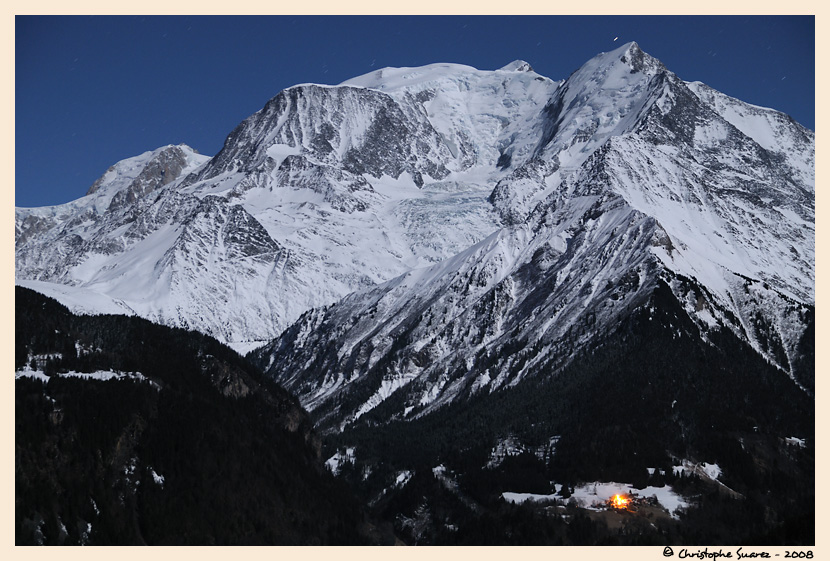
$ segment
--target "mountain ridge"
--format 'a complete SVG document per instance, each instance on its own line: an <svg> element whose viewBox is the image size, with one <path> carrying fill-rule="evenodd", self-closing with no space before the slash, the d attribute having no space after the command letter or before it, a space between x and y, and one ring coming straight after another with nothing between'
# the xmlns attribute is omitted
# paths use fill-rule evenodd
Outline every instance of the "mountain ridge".
<svg viewBox="0 0 830 561"><path fill-rule="evenodd" d="M441 181L440 176L446 177L440 166L449 164L437 164L437 168L430 167L431 173L437 174L439 179L428 184L441 189L459 190L458 199L447 198L449 202L456 202L461 198L473 206L469 207L479 224L471 231L468 225L462 228L470 231L472 235L465 234L462 239L455 242L449 232L457 232L461 223L456 221L471 216L465 212L462 216L445 215L449 221L444 239L451 240L446 247L443 243L434 243L441 238L432 237L435 241L427 241L422 234L415 240L407 233L412 231L413 223L404 223L405 230L398 230L400 222L396 220L380 218L376 234L370 233L372 237L379 235L378 248L370 252L374 260L380 260L374 271L364 274L365 267L355 267L347 262L333 265L334 256L309 247L309 244L317 245L315 238L330 244L339 235L334 225L321 225L306 229L305 239L295 239L293 253L288 248L284 255L284 264L290 270L292 265L297 267L294 274L319 275L322 274L329 279L322 291L315 287L311 294L290 283L269 281L262 277L269 277L273 274L263 270L251 274L260 279L258 282L261 286L264 279L268 291L278 290L278 286L283 285L283 291L290 286L296 300L305 302L297 306L284 301L263 300L253 306L271 320L268 321L277 323L277 329L262 325L227 329L223 328L221 319L188 318L185 309L193 305L174 304L176 298L174 295L170 304L164 304L158 309L147 308L146 304L130 307L146 317L151 317L163 322L168 322L175 325L183 325L208 330L224 340L267 340L268 336L275 335L306 308L331 303L353 290L388 279L415 266L422 266L446 258L464 248L467 244L480 240L493 231L503 222L520 221L530 209L519 211L518 209L539 203L539 196L533 194L508 196L505 203L505 189L499 189L499 176L512 173L542 173L537 181L543 182L542 192L549 192L551 187L548 186L572 172L568 170L567 161L563 161L563 154L571 154L571 161L574 157L573 148L563 152L561 149L552 162L555 168L558 164L561 170L551 172L549 159L534 157L533 154L538 156L543 144L550 144L554 139L552 137L547 143L542 141L551 134L551 130L538 130L536 127L524 128L524 137L514 137L514 142L493 151L493 148L487 148L490 152L482 152L470 144L469 138L474 132L478 137L482 137L482 126L486 125L486 121L474 126L462 116L470 113L459 112L458 98L447 98L456 101L438 101L442 96L450 95L446 89L435 88L448 79L446 68L463 68L465 73L482 81L486 91L488 76L530 76L531 73L535 75L531 81L514 82L521 91L515 90L510 96L522 91L527 88L538 83L537 90L526 90L526 95L537 96L537 100L525 105L532 112L551 111L556 104L555 96L549 98L544 88L560 92L558 95L566 95L561 99L563 104L568 98L572 102L575 95L569 87L562 88L563 82L552 82L531 72L511 70L480 71L462 65L430 65L416 69L383 69L406 76L420 73L434 75L432 79L424 80L411 76L407 79L418 83L415 91L407 90L407 85L394 82L397 78L390 78L393 85L384 95L393 95L390 102L383 102L382 107L402 106L400 99L394 100L394 96L403 99L421 96L423 100L415 104L428 105L427 118L432 110L431 120L427 121L438 136L433 136L431 144L438 155L438 161L455 162L463 167L484 156L493 165L493 160L498 165L494 170L478 177L469 173L452 172L460 178L456 181ZM198 168L191 167L178 179L184 185L190 185L182 189L168 189L167 192L175 197L188 196L190 193L201 198L213 193L225 198L231 204L241 204L257 221L262 221L272 242L281 245L279 240L296 228L285 229L284 219L290 217L295 222L298 220L309 221L309 213L300 211L298 215L297 209L289 209L290 206L303 207L302 198L296 203L291 202L294 197L285 195L282 202L278 202L276 207L272 203L264 203L267 207L287 209L290 212L283 215L285 218L277 218L277 223L272 222L273 216L263 217L263 196L248 195L249 199L246 203L246 191L260 192L265 188L271 191L277 185L299 186L303 194L307 189L321 193L323 208L314 208L312 215L317 214L312 220L330 217L325 208L332 207L335 213L373 212L373 215L386 217L391 209L393 214L423 208L428 214L426 216L434 216L434 212L442 208L432 203L441 203L437 196L429 195L423 200L423 172L430 173L430 171L397 165L392 175L403 173L407 179L402 179L400 174L397 181L398 187L393 187L393 192L376 183L377 175L383 176L383 168L365 168L367 163L358 157L347 158L345 167L331 167L332 158L338 158L336 152L341 151L344 156L354 152L354 147L348 148L345 144L332 153L327 147L324 133L320 141L322 148L313 145L301 149L297 143L301 138L305 125L293 128L299 132L291 134L284 124L274 130L267 119L262 125L257 125L263 131L274 130L272 133L263 133L275 139L282 135L286 144L276 144L271 148L267 144L274 141L265 140L252 144L249 141L246 146L259 146L257 153L233 156L232 146L239 145L238 138L245 126L244 124L263 112L258 112L238 127L227 139L225 148L208 161L203 157ZM100 257L94 258L95 255L108 250L101 247L101 243L84 250L83 244L78 244L88 234L76 231L74 236L63 236L75 244L56 251L42 241L36 244L41 251L26 248L30 236L35 235L42 230L58 226L53 220L47 223L35 217L43 213L24 209L17 210L16 246L16 277L20 279L55 281L69 284L89 284L89 279L67 277L68 271L59 272L53 267L51 272L46 264L61 259L60 255L75 255L66 261L66 256L60 269L66 270L76 268L82 261L99 262ZM663 71L657 60L644 54L634 42L609 53L603 53L573 75L603 72L596 70L600 63L606 59L621 68L627 68L636 75L642 67L652 74ZM411 179L421 192L415 198L410 199L411 203L390 203L390 198L398 197L399 187ZM308 88L321 88L318 85L296 86L272 98L262 111L268 111L269 106L275 108L288 104L291 94ZM578 124L575 118L569 118L570 125L564 124L569 139L577 139L591 129ZM151 278L143 282L143 287L138 289L141 292L157 293L168 290ZM136 286L108 295L124 302L136 292ZM230 170L235 169L233 161L244 161L249 170L241 175ZM396 231L391 254L379 245L390 245L384 238ZM359 83L377 75L377 72L346 81L344 84ZM116 248L108 238L112 238L115 228L104 234L105 247ZM488 193L491 203L483 201L476 191L493 190ZM49 256L28 265L26 261L32 261L32 255L42 253ZM59 205L69 211L67 214L78 214L73 212L75 205ZM113 291L104 284L98 290L105 293ZM200 184L214 178L213 184L200 188ZM506 85L492 86L507 94ZM87 214L75 219L76 222L92 218ZM345 85L327 87L328 90L338 91ZM495 207L500 218L487 214ZM320 204L311 202L315 199L304 198L313 208ZM355 253L355 259L358 263L366 259ZM97 203L96 210L104 211L102 203ZM359 92L365 86L349 86ZM337 225L340 229L348 227L348 222ZM393 122L406 122L406 117L401 117ZM465 128L451 123L468 123ZM582 151L583 154L591 153L592 147ZM211 298L202 288L202 297ZM372 101L363 104L369 106L377 105ZM485 176L495 174L494 179L487 179ZM187 272L186 276L194 277L194 272ZM417 113L408 113L417 120ZM606 71L606 83L614 77L609 78ZM232 295L225 294L224 298L231 299ZM575 160L578 163L584 156L580 156ZM273 215L273 210L267 209L269 215ZM32 227L32 222L38 222L36 227ZM116 240L115 244L127 245ZM310 142L316 142L312 134ZM149 231L158 225L150 225ZM724 102L709 101L723 105ZM331 137L336 140L339 133ZM560 123L555 127L559 128L564 125ZM566 131L559 131L561 137ZM514 116L509 119L513 121L517 120ZM530 197L526 203L520 202ZM809 184L810 176L805 178ZM274 155L268 155L269 149ZM91 188L93 194L97 188ZM117 269L121 266L112 264ZM237 186L232 187L229 181ZM328 214L326 217L318 213ZM472 78L462 78L464 81ZM519 122L524 123L522 119L518 119ZM383 208L383 214L378 213ZM246 302L246 305L251 305L251 302ZM106 174L99 181L103 181ZM306 295L297 294L298 291ZM191 206L193 203L184 203ZM709 95L711 101L714 97ZM495 191L492 188L495 183Z"/></svg>

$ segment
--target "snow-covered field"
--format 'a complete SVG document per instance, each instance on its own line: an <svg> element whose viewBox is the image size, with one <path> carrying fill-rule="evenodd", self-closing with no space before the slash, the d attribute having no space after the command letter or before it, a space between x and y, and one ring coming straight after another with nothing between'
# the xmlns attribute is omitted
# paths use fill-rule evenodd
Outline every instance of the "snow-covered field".
<svg viewBox="0 0 830 561"><path fill-rule="evenodd" d="M66 377L77 378L85 380L107 381L110 380L128 380L149 383L158 389L160 387L156 383L149 379L139 372L99 371L88 373L70 371L63 373L56 374L51 377L47 375L43 371L30 369L28 366L26 368L15 372L15 380L23 377L35 379L47 383L54 377Z"/></svg>
<svg viewBox="0 0 830 561"><path fill-rule="evenodd" d="M349 447L342 451L339 450L325 462L325 466L335 475L337 475L341 465L348 462L349 463L354 464L355 460L355 447Z"/></svg>
<svg viewBox="0 0 830 561"><path fill-rule="evenodd" d="M617 494L625 494L639 498L646 498L655 497L657 501L672 517L677 518L677 513L691 505L668 485L661 487L649 486L643 489L637 489L628 484L615 482L595 482L580 485L574 488L570 498L566 499L561 496L561 485L556 485L557 493L546 495L526 493L503 492L502 497L508 502L519 504L528 501L537 502L549 500L569 501L573 499L579 507L592 510L605 510L607 501Z"/></svg>

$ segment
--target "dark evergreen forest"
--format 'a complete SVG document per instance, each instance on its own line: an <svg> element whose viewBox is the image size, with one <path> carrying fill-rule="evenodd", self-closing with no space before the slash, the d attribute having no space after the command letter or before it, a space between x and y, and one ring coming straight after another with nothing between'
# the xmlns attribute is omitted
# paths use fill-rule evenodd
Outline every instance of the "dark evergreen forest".
<svg viewBox="0 0 830 561"><path fill-rule="evenodd" d="M33 367L49 374L48 383L23 376L15 381L15 528L17 544L359 544L383 542L382 538L348 488L325 470L319 455L319 440L296 400L227 347L202 334L163 327L132 316L75 316L56 301L20 287L16 288L16 368ZM124 379L103 381L61 376L67 372L90 372L98 370L139 372L150 381Z"/></svg>

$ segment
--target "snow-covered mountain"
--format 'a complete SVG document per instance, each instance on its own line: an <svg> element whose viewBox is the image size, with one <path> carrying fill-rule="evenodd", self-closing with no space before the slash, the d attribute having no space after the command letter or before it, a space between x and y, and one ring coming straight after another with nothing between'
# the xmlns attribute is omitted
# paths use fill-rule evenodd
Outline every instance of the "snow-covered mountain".
<svg viewBox="0 0 830 561"><path fill-rule="evenodd" d="M592 59L558 86L532 126L535 133L505 168L490 197L505 226L451 258L427 268L415 269L386 283L351 294L333 307L313 310L257 355L274 376L297 394L323 425L342 428L374 410L373 422L418 418L452 402L519 384L524 378L551 374L566 365L581 351L599 343L637 310L654 310L658 287L667 286L696 329L676 334L706 341L721 330L733 333L809 394L812 390L812 359L804 355L814 307L814 135L784 115L735 100L698 83L686 84L633 43Z"/></svg>
<svg viewBox="0 0 830 561"><path fill-rule="evenodd" d="M16 210L16 280L84 311L133 313L166 324L201 330L244 349L284 334L262 353L275 373L312 408L341 401L343 393L367 394L350 410L330 411L344 422L361 416L405 385L401 416L478 391L516 383L540 364L559 363L638 307L646 306L657 283L668 282L702 329L730 329L800 384L799 347L814 301L814 135L784 115L735 100L699 83L686 83L633 43L597 56L560 83L541 76L520 60L492 72L455 64L383 69L333 86L307 84L285 89L230 133L221 152L209 159L182 145L164 147L115 164L77 201L52 207ZM483 353L501 357L486 373L474 364ZM533 359L503 350L537 348Z"/></svg>
<svg viewBox="0 0 830 561"><path fill-rule="evenodd" d="M418 267L444 260L486 237L501 225L488 198L497 179L506 175L509 164L529 158L542 134L540 115L558 84L533 72L527 64L519 61L491 73L460 65L442 64L420 68L386 69L335 86L299 85L281 92L229 134L222 150L213 159L200 156L186 146L166 147L115 164L79 201L41 209L16 209L16 281L60 299L68 289L41 284L46 282L77 287L108 303L162 323L198 329L231 343L269 340L310 308L330 304L356 289L367 288Z"/></svg>

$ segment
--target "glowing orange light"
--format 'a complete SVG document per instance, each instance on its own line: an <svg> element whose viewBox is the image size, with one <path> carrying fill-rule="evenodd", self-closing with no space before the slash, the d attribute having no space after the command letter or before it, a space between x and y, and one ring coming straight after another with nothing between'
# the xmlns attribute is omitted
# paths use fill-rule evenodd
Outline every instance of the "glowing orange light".
<svg viewBox="0 0 830 561"><path fill-rule="evenodd" d="M617 494L612 497L610 503L614 508L623 509L627 508L630 501L630 498L624 495Z"/></svg>

